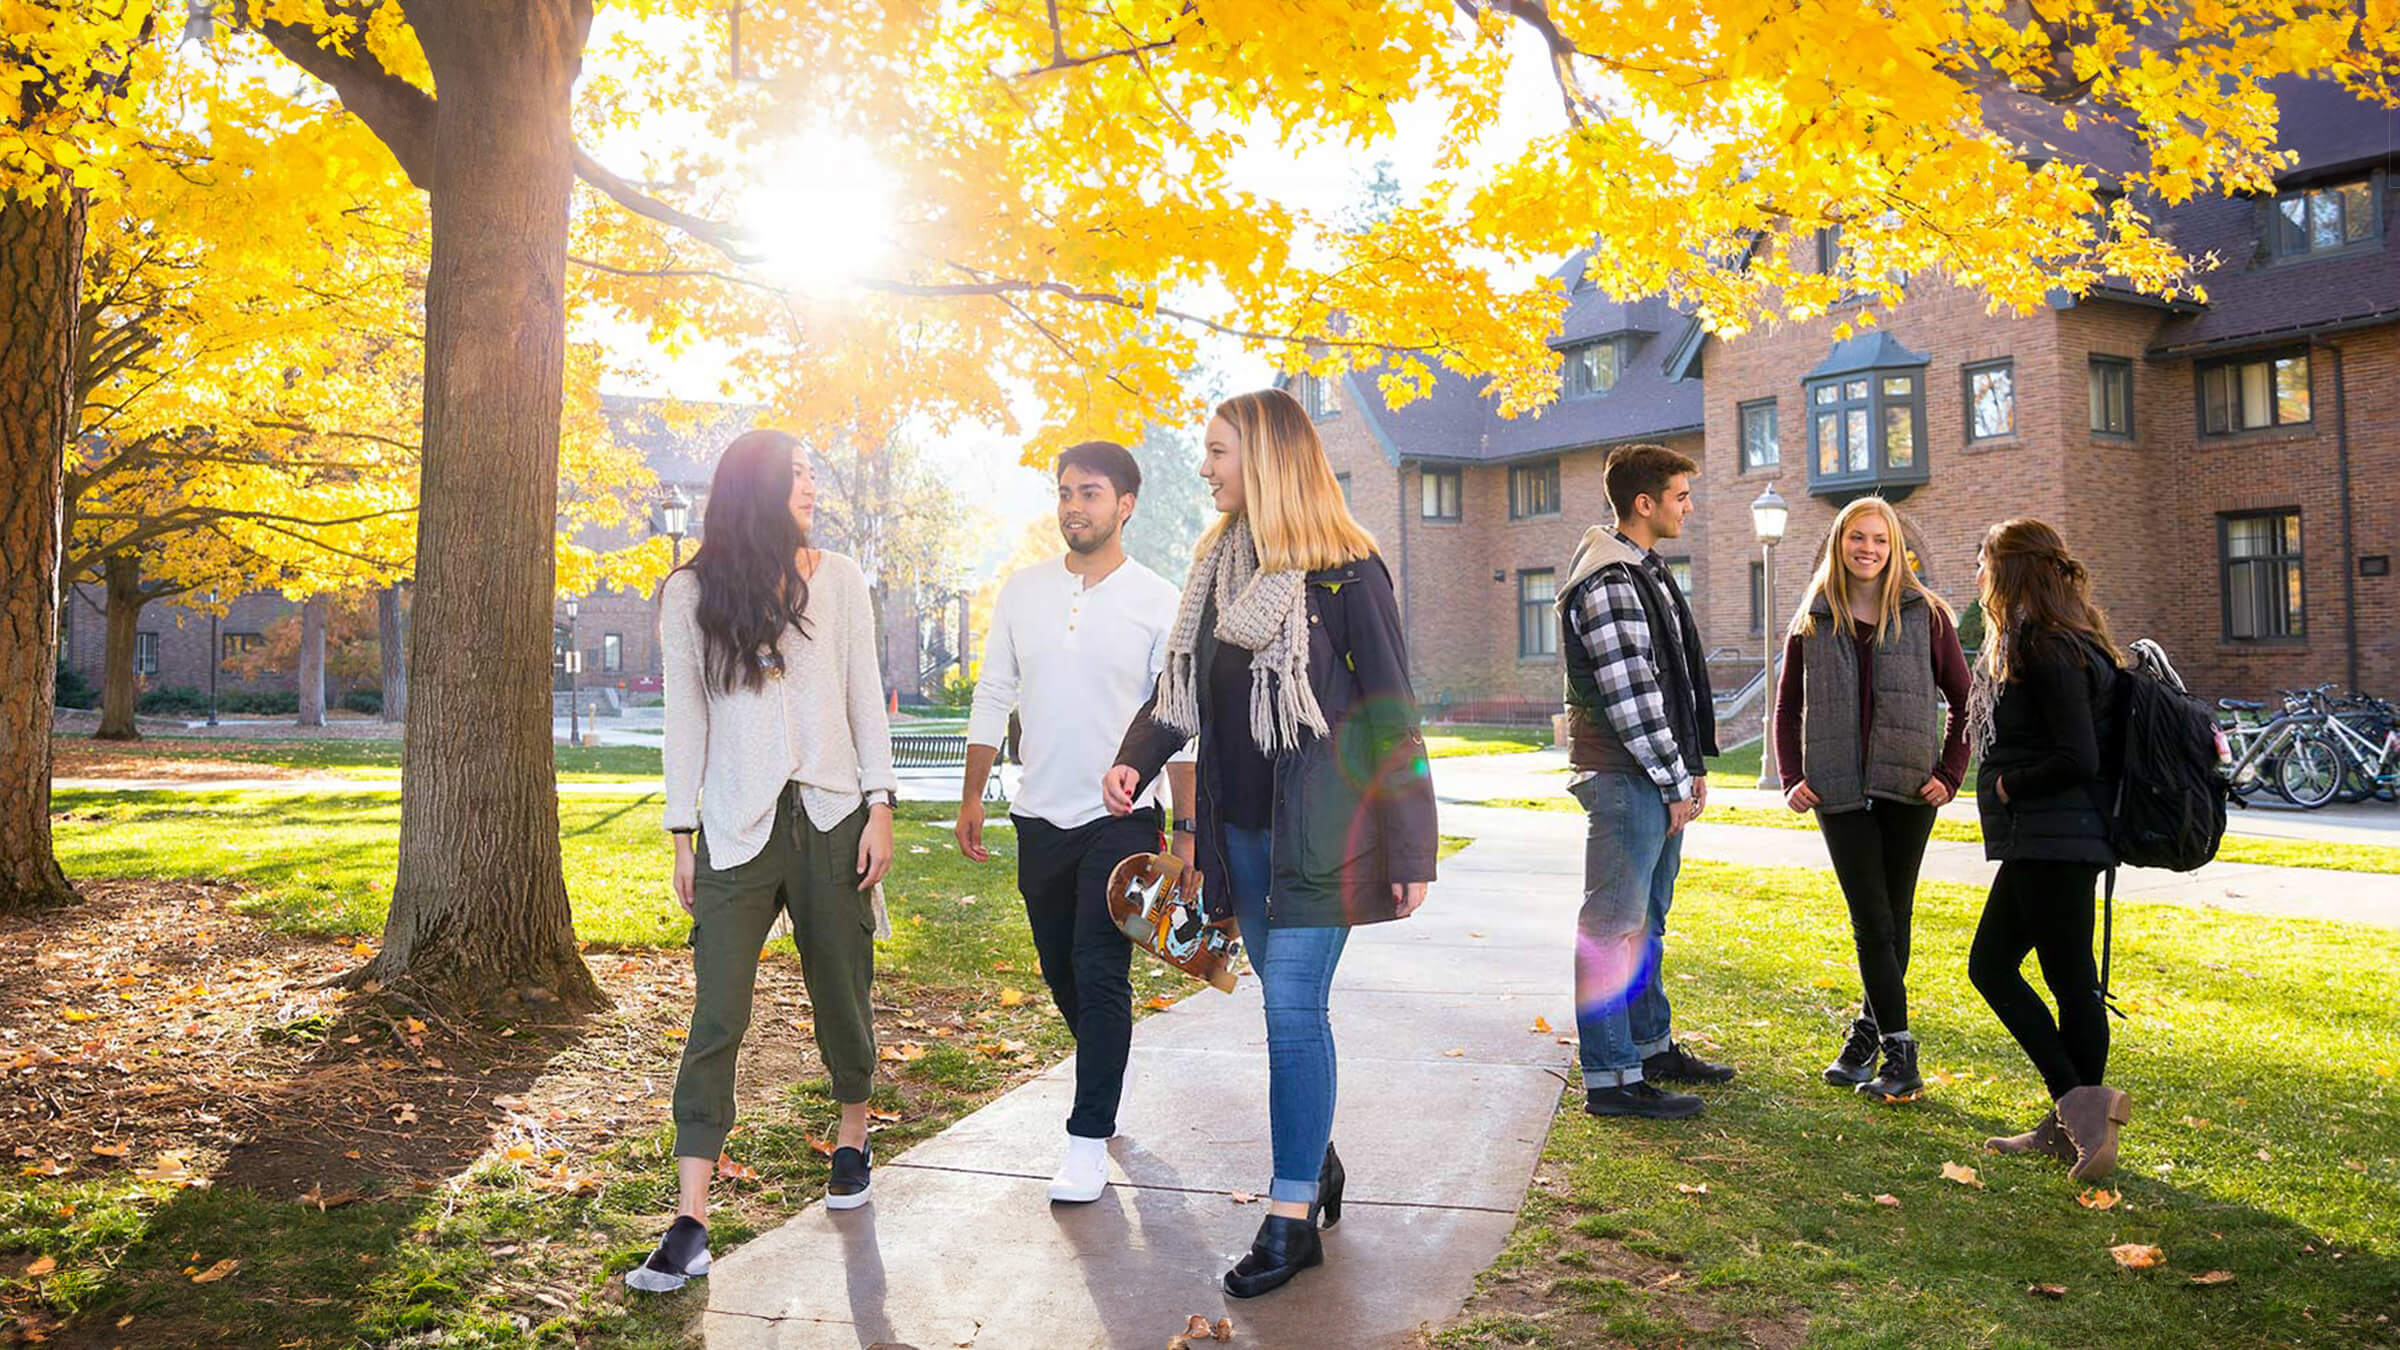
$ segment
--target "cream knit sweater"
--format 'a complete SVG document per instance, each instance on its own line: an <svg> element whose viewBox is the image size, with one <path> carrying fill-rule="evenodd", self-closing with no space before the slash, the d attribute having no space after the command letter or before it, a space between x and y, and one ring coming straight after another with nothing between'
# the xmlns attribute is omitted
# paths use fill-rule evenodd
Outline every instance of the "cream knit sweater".
<svg viewBox="0 0 2400 1350"><path fill-rule="evenodd" d="M666 829L701 829L712 868L727 869L755 858L766 842L785 783L798 783L811 824L828 831L855 811L867 791L896 790L869 590L859 566L843 555L821 552L806 606L808 637L787 627L778 644L784 667L758 690L711 690L704 675L704 645L696 614L700 583L689 570L672 574L662 591L660 625L666 705L664 757Z"/></svg>

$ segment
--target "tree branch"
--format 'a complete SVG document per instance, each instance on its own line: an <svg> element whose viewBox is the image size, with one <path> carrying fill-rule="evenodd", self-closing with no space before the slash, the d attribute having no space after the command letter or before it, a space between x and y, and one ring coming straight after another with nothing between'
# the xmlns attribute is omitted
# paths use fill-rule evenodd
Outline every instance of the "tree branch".
<svg viewBox="0 0 2400 1350"><path fill-rule="evenodd" d="M435 130L433 97L390 71L363 49L355 32L346 51L327 44L333 35L276 21L255 21L247 3L220 4L218 11L238 26L254 26L285 58L334 89L344 105L386 145L412 184L421 190L431 190ZM365 17L374 4L337 3L327 5L328 14L357 21L356 33L363 33Z"/></svg>
<svg viewBox="0 0 2400 1350"><path fill-rule="evenodd" d="M685 212L649 196L638 186L606 168L578 144L573 147L573 163L577 176L635 214L666 224L707 243L736 263L751 264L761 261L764 256L749 249L746 240L730 226Z"/></svg>

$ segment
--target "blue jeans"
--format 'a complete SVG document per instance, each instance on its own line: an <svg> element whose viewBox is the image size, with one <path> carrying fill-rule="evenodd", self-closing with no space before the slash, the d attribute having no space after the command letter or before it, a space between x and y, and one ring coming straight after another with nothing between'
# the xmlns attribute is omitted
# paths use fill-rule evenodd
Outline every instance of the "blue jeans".
<svg viewBox="0 0 2400 1350"><path fill-rule="evenodd" d="M1269 1098L1273 1167L1270 1201L1313 1204L1331 1132L1336 1099L1336 1059L1328 1008L1330 986L1349 931L1345 926L1273 928L1266 913L1272 874L1270 830L1227 827L1225 845L1235 909L1244 943L1263 990L1269 1053Z"/></svg>
<svg viewBox="0 0 2400 1350"><path fill-rule="evenodd" d="M1681 834L1668 835L1669 812L1657 788L1644 774L1600 771L1577 781L1570 789L1589 813L1584 898L1579 916L1575 966L1580 1063L1587 1087L1612 1087L1642 1080L1642 1060L1670 1045L1671 1011L1661 980L1664 934L1680 864Z"/></svg>

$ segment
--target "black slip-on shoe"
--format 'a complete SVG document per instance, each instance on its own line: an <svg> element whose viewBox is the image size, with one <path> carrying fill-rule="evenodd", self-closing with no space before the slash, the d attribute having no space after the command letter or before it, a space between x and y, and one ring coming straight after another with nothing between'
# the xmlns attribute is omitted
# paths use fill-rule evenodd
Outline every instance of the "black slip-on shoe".
<svg viewBox="0 0 2400 1350"><path fill-rule="evenodd" d="M625 1275L627 1288L648 1292L669 1292L682 1288L690 1279L708 1275L711 1265L706 1226L689 1216L677 1216L648 1259Z"/></svg>
<svg viewBox="0 0 2400 1350"><path fill-rule="evenodd" d="M869 1155L864 1150L848 1147L839 1147L832 1154L831 1172L825 1204L830 1210L846 1210L861 1207L868 1202L871 1192L871 1168Z"/></svg>

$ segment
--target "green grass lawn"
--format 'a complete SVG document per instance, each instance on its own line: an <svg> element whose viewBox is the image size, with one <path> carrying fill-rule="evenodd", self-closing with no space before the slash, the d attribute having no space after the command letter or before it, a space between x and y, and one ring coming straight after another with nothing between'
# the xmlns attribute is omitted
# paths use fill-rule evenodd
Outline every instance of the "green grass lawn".
<svg viewBox="0 0 2400 1350"><path fill-rule="evenodd" d="M2323 870L2389 874L2400 873L2400 847L2226 834L2220 844L2219 861ZM1702 819L1709 823L1758 828L1779 828L1814 832L1819 828L1814 814L1763 807L1711 805ZM1581 813L1582 806L1563 792L1555 797L1490 799L1476 804L1481 806ZM1980 844L1983 835L1975 822L1944 817L1936 820L1932 837L1939 841Z"/></svg>
<svg viewBox="0 0 2400 1350"><path fill-rule="evenodd" d="M1550 740L1547 728L1501 725L1443 724L1427 726L1424 730L1429 756L1434 759L1479 755L1529 752L1550 748Z"/></svg>
<svg viewBox="0 0 2400 1350"><path fill-rule="evenodd" d="M2110 1210L2085 1208L2057 1165L1981 1153L1983 1136L2025 1128L2044 1107L2038 1080L1964 978L1964 954L1982 896L1968 887L1928 886L1920 890L1909 992L1930 1092L1914 1105L1881 1108L1817 1081L1858 998L1845 914L1829 875L1692 862L1683 869L1666 969L1679 1030L1742 1069L1734 1085L1708 1089L1709 1114L1692 1123L1607 1122L1582 1115L1579 1090L1567 1094L1516 1234L1443 1345L1598 1346L2117 1347L2384 1346L2400 1344L2400 1237L2393 1194L2400 1181L2400 1012L2391 995L2390 934L2365 927L2273 920L2151 903L2119 910L2116 986L2132 1017L2116 1024L2110 1078L2136 1099ZM2163 1248L2163 1266L2120 1270L2108 1248L2130 1242ZM1942 1178L1946 1162L1977 1169L1980 1189ZM2219 1270L2232 1282L2197 1288L2191 1278ZM2028 1293L2032 1284L2061 1286L2057 1300Z"/></svg>
<svg viewBox="0 0 2400 1350"><path fill-rule="evenodd" d="M572 1164L595 1179L589 1193L573 1196L539 1184L538 1167L493 1150L430 1190L398 1186L328 1210L238 1188L191 1190L88 1167L61 1179L0 1172L0 1336L14 1306L79 1317L103 1346L116 1317L135 1319L117 1341L307 1347L402 1344L663 1346L684 1344L706 1292L620 1304L606 1282L642 1257L673 1208L671 1134L658 1101L643 1127ZM992 832L993 862L978 866L956 854L943 806L903 805L896 828L897 862L887 892L895 933L878 945L878 1012L947 1009L968 1019L954 1040L886 1028L885 1044L920 1039L924 1056L884 1066L876 1102L896 1115L877 1135L888 1157L1068 1051L1072 1040L1049 1006L1014 883L1014 840L1005 828ZM371 936L379 932L393 863L398 794L60 792L56 830L62 863L74 876L235 879L249 891L240 907L276 929L306 935ZM655 952L673 968L689 922L668 896L669 859L652 796L562 801L563 844L577 927L604 976L625 955ZM765 1108L747 1107L732 1152L759 1180L721 1185L711 1236L720 1251L773 1226L821 1196L826 1164L811 1142L827 1138L837 1111L822 1077L789 1083ZM604 1022L576 1048L627 1057L624 1077L663 1097L684 1007L626 1008L617 1015L650 1017L646 1029ZM1200 988L1154 961L1136 960L1136 996L1147 1004ZM240 1256L240 1278L199 1286L187 1279L193 1257ZM272 1005L217 1014L258 1018L259 1039L282 1036ZM72 1121L74 1154L106 1121ZM797 969L787 944L775 943L767 963ZM44 1256L58 1267L39 1280L21 1273ZM380 1024L367 1024L370 1047L384 1039Z"/></svg>
<svg viewBox="0 0 2400 1350"><path fill-rule="evenodd" d="M255 740L150 736L133 743L96 743L85 737L56 737L53 742L76 752L93 751L142 756L219 760L283 768L319 771L352 779L398 781L401 775L401 744L400 740L330 739ZM661 749L648 746L556 746L553 758L561 781L612 781L659 778L663 772Z"/></svg>

